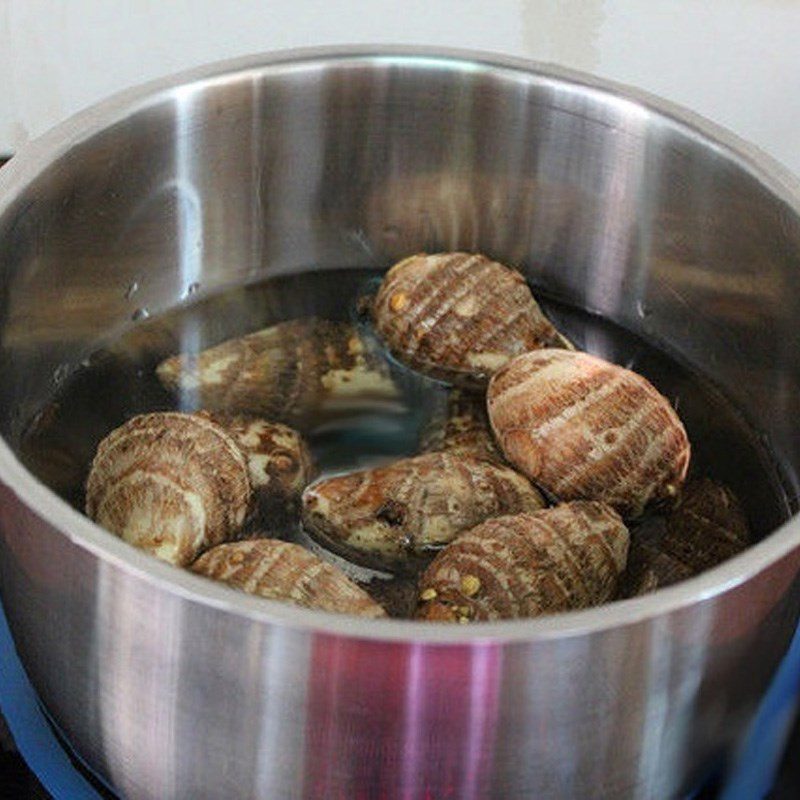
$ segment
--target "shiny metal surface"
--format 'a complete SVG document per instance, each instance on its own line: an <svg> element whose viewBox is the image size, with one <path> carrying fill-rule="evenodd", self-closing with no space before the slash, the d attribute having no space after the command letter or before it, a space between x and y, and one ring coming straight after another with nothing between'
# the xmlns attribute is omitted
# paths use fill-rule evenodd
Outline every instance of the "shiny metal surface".
<svg viewBox="0 0 800 800"><path fill-rule="evenodd" d="M800 445L800 341L795 333L800 300L800 187L771 161L712 125L650 97L576 74L496 57L384 49L290 53L216 66L123 94L77 117L30 146L0 173L0 563L1 594L21 655L46 706L79 752L123 795L136 798L297 797L671 797L693 786L737 739L787 644L800 610L800 523L795 519L744 554L692 581L644 598L540 620L467 628L338 618L246 597L151 560L100 530L31 477L15 458L21 427L62 376L102 339L122 329L139 307L154 313L179 303L197 281L203 291L306 268L383 265L411 250L473 248L523 265L535 283L659 342L714 379L770 439L784 469L789 505L796 510ZM140 287L133 306L125 291L135 281Z"/></svg>

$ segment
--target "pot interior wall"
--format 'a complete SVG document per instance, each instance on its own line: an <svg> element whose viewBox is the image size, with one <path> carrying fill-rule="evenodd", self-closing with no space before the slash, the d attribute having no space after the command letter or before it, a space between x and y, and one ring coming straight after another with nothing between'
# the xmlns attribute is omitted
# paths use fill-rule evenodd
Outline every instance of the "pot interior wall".
<svg viewBox="0 0 800 800"><path fill-rule="evenodd" d="M0 433L16 448L25 425L79 360L140 318L182 303L199 283L202 293L292 272L347 267L383 267L412 251L453 249L479 250L524 268L534 285L570 304L599 313L673 353L716 383L767 440L781 463L790 503L795 508L800 447L795 425L800 413L800 341L795 333L800 300L796 269L800 258L800 229L796 213L729 151L643 105L564 80L505 69L465 68L457 61L386 56L372 60L368 71L359 57L246 70L160 92L80 142L41 173L0 216L0 334L1 338Z"/></svg>

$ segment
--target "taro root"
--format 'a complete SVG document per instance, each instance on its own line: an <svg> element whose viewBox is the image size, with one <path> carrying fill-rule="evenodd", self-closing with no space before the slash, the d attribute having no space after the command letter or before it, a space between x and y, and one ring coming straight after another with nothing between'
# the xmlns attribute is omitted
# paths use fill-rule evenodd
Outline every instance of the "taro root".
<svg viewBox="0 0 800 800"><path fill-rule="evenodd" d="M393 355L412 368L434 377L469 386L482 386L495 371L517 355L543 347L570 346L540 310L522 274L482 255L456 252L411 256L393 266L386 274L374 300L373 313L376 329Z"/></svg>
<svg viewBox="0 0 800 800"><path fill-rule="evenodd" d="M648 503L676 497L686 476L691 452L685 429L669 402L642 376L589 354L546 348L522 355L494 374L487 394L490 423L506 459L560 500L591 499L608 503L626 517L638 516Z"/></svg>
<svg viewBox="0 0 800 800"><path fill-rule="evenodd" d="M254 539L246 541L221 544L204 553L191 567L192 571L246 592L270 599L280 600L304 607L371 618L386 617L385 610L341 571L298 545L273 539Z"/></svg>
<svg viewBox="0 0 800 800"><path fill-rule="evenodd" d="M711 568L741 552L749 544L750 534L746 516L737 498L730 489L708 478L694 479L687 484L678 504L667 517L666 533L661 543L662 550L692 567L695 573Z"/></svg>
<svg viewBox="0 0 800 800"><path fill-rule="evenodd" d="M442 452L404 459L384 467L351 473L319 481L305 489L302 501L302 519L306 530L322 544L354 562L396 571L414 569L423 558L449 542L459 533L492 516L538 509L545 505L543 497L525 478L507 467L469 457Z"/></svg>
<svg viewBox="0 0 800 800"><path fill-rule="evenodd" d="M628 598L649 593L661 587L671 585L691 577L694 573L691 567L663 552L652 542L641 542L634 537L631 542L626 570L621 577L618 595L621 598Z"/></svg>
<svg viewBox="0 0 800 800"><path fill-rule="evenodd" d="M494 439L487 416L485 395L456 388L448 392L446 407L442 413L435 413L422 432L420 447L421 452L434 452L445 451L459 455L471 456L503 464L503 457Z"/></svg>
<svg viewBox="0 0 800 800"><path fill-rule="evenodd" d="M20 440L20 457L24 465L42 482L73 505L80 506L86 475L86 463L93 453L93 446L84 426L76 424L72 413L60 402L49 402L37 413Z"/></svg>
<svg viewBox="0 0 800 800"><path fill-rule="evenodd" d="M297 512L302 491L312 478L314 471L310 452L301 435L293 429L285 425L246 415L231 415L220 413L200 412L198 413L222 426L234 439L242 451L247 461L251 485L255 494L255 511L260 522L267 524Z"/></svg>
<svg viewBox="0 0 800 800"><path fill-rule="evenodd" d="M223 427L202 416L170 412L139 415L114 430L99 443L86 485L86 513L93 520L130 543L168 562L179 565L187 565L204 549L234 537L243 525L251 506L252 493L247 461L236 441Z"/></svg>
<svg viewBox="0 0 800 800"><path fill-rule="evenodd" d="M625 565L630 536L619 515L606 504L590 501L575 501L544 510L490 519L461 535L436 557L420 578L417 618L429 621L462 622L524 618L600 604L612 598Z"/></svg>
<svg viewBox="0 0 800 800"><path fill-rule="evenodd" d="M621 583L620 596L625 597L637 596L691 577L715 566L744 550L749 545L750 535L747 520L739 502L730 489L707 478L700 478L688 482L678 504L666 517L665 528L661 535L633 540L627 569Z"/></svg>
<svg viewBox="0 0 800 800"><path fill-rule="evenodd" d="M284 322L242 337L229 340L197 354L177 355L163 361L157 368L158 377L165 387L178 394L184 407L205 409L230 413L246 413L302 427L327 414L335 414L343 405L349 410L360 404L367 405L395 400L398 394L384 362L369 351L350 323L305 318Z"/></svg>
<svg viewBox="0 0 800 800"><path fill-rule="evenodd" d="M390 617L407 619L413 617L416 606L418 592L415 578L411 576L403 576L390 579L374 577L368 581L358 581L359 585L378 603L382 606Z"/></svg>

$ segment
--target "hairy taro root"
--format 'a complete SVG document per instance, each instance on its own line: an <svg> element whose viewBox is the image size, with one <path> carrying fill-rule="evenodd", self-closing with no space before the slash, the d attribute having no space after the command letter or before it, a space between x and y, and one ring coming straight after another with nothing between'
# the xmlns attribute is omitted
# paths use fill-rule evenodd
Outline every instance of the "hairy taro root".
<svg viewBox="0 0 800 800"><path fill-rule="evenodd" d="M229 340L196 354L177 355L163 361L157 368L157 375L164 386L182 397L184 405L231 413L247 413L302 427L325 414L336 414L340 403L350 408L359 402L366 404L396 399L397 391L390 378L387 366L370 352L349 323L311 318L303 318L280 323L260 331Z"/></svg>
<svg viewBox="0 0 800 800"><path fill-rule="evenodd" d="M322 544L356 562L401 571L411 568L433 550L447 544L461 532L492 516L538 509L545 505L543 497L525 478L507 467L474 458L441 452L404 459L384 467L351 473L326 479L307 487L302 497L302 519L306 530Z"/></svg>
<svg viewBox="0 0 800 800"><path fill-rule="evenodd" d="M620 597L638 596L692 577L727 560L745 549L750 541L749 525L737 497L726 487L706 477L688 482L678 504L666 517L665 530L660 536L632 540L628 567L621 581Z"/></svg>
<svg viewBox="0 0 800 800"><path fill-rule="evenodd" d="M445 451L458 455L470 456L503 464L505 462L492 434L486 410L486 400L484 395L456 388L448 392L446 406L442 414L436 412L422 432L420 444L420 452L436 452Z"/></svg>
<svg viewBox="0 0 800 800"><path fill-rule="evenodd" d="M555 349L542 349L518 357L493 375L487 394L489 418L496 437L507 460L560 500L589 499L607 502L625 516L636 517L649 502L676 497L685 478L690 458L690 446L684 427L671 405L643 376L588 354Z"/></svg>
<svg viewBox="0 0 800 800"><path fill-rule="evenodd" d="M253 539L245 541L220 544L200 556L191 567L192 571L246 592L270 599L280 600L304 607L371 618L381 618L386 616L385 610L335 566L327 563L298 545L272 539Z"/></svg>
<svg viewBox="0 0 800 800"><path fill-rule="evenodd" d="M358 581L358 585L362 588L378 603L382 606L390 617L405 619L413 618L416 606L418 592L415 576L400 576L389 579L374 577L367 581Z"/></svg>
<svg viewBox="0 0 800 800"><path fill-rule="evenodd" d="M483 386L493 373L515 356L530 350L545 347L571 346L544 315L521 274L483 255L455 252L415 255L397 263L386 274L373 303L373 315L376 329L392 353L411 368L435 377L470 386Z"/></svg>
<svg viewBox="0 0 800 800"><path fill-rule="evenodd" d="M198 412L199 416L209 419L223 427L234 439L246 458L251 485L254 492L257 517L263 523L269 523L275 516L279 519L298 510L302 491L313 477L314 469L310 452L301 435L295 430L285 425L246 415L233 415L221 413Z"/></svg>
<svg viewBox="0 0 800 800"><path fill-rule="evenodd" d="M438 555L421 576L417 618L428 621L463 622L524 618L601 604L614 596L619 576L625 566L629 541L629 532L616 512L602 502L576 501L540 511L490 519L461 535Z"/></svg>
<svg viewBox="0 0 800 800"><path fill-rule="evenodd" d="M297 511L300 496L312 473L310 454L299 433L286 426L251 417L205 413L189 414L169 412L140 415L110 433L99 445L87 480L86 507L88 516L127 541L173 564L186 565L207 547L238 536L247 520L257 511L260 523L283 522L287 512Z"/></svg>
<svg viewBox="0 0 800 800"><path fill-rule="evenodd" d="M661 544L662 550L692 566L696 572L704 571L739 553L749 544L750 534L746 516L737 498L729 488L708 478L691 480L686 486L678 504L667 517L666 532Z"/></svg>
<svg viewBox="0 0 800 800"><path fill-rule="evenodd" d="M649 593L659 588L674 584L692 577L694 573L691 567L659 550L658 546L648 541L642 541L632 538L625 572L621 576L618 594L619 598L628 598Z"/></svg>
<svg viewBox="0 0 800 800"><path fill-rule="evenodd" d="M187 565L200 551L237 535L249 512L252 496L247 460L233 437L221 426L207 418L197 415L169 412L140 415L114 430L99 443L86 485L86 512L89 517L124 540L172 564Z"/></svg>

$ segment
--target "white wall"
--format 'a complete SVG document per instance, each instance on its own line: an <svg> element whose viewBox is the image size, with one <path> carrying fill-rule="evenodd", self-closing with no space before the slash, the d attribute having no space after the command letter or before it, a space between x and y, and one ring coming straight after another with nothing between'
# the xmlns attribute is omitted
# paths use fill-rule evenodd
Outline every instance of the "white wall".
<svg viewBox="0 0 800 800"><path fill-rule="evenodd" d="M0 152L13 150L68 115L122 87L200 63L251 52L324 43L369 42L420 43L486 49L561 63L645 88L697 110L756 143L800 174L800 149L795 132L800 130L800 0L401 0L26 0L0 0Z"/></svg>

